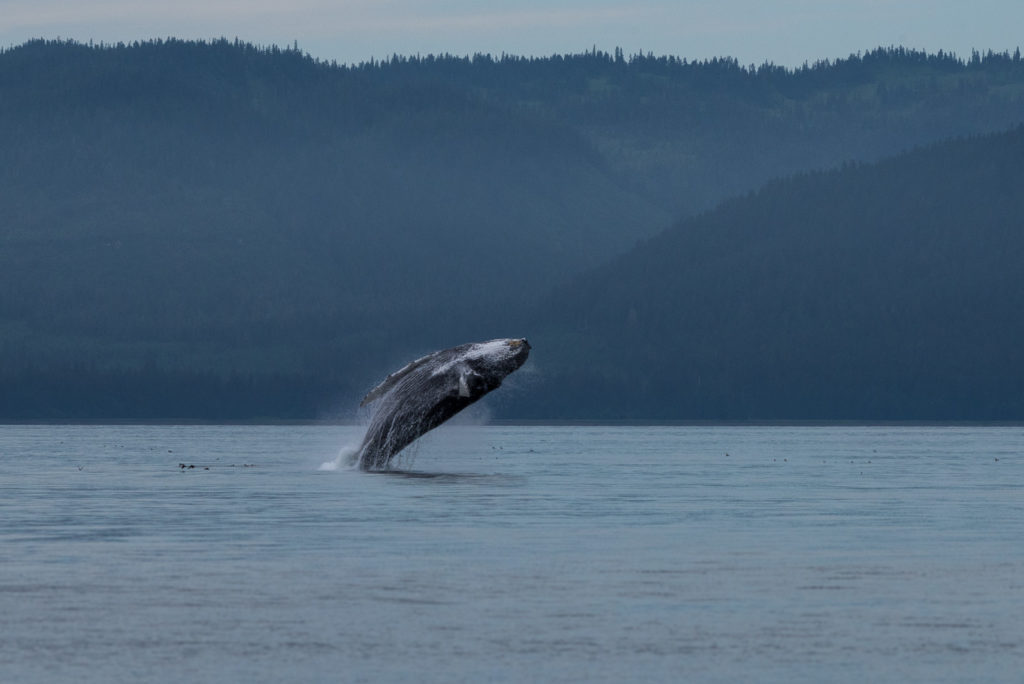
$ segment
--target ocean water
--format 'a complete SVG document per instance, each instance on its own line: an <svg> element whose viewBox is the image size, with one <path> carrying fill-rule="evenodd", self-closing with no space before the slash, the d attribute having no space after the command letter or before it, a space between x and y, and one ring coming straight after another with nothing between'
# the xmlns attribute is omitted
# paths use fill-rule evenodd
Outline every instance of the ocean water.
<svg viewBox="0 0 1024 684"><path fill-rule="evenodd" d="M0 426L0 682L621 682L625 681L762 682L1024 682L1024 429L1017 427L631 427L446 426L427 436L401 464L408 474L369 474L333 465L360 436L359 428L331 426Z"/></svg>

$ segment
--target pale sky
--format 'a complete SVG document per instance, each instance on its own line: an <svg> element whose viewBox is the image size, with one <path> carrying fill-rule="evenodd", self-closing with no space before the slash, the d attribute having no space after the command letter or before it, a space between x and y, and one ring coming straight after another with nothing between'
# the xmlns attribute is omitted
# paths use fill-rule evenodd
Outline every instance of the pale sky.
<svg viewBox="0 0 1024 684"><path fill-rule="evenodd" d="M880 46L901 45L933 52L943 49L967 57L972 49L1010 51L1024 44L1024 0L677 0L285 0L0 0L0 45L8 47L36 37L117 42L163 37L240 39L262 45L290 46L297 40L300 49L322 59L351 63L398 54L450 53L462 56L479 52L541 56L620 47L629 55L639 51L694 59L735 56L743 65L768 61L787 66L842 56Z"/></svg>

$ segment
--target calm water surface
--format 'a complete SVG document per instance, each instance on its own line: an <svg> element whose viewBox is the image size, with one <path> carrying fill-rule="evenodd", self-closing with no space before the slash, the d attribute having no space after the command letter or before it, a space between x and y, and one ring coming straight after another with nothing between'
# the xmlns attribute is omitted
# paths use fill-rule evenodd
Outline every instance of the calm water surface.
<svg viewBox="0 0 1024 684"><path fill-rule="evenodd" d="M0 682L677 681L817 681L1023 682L1024 674L1024 428L799 427L446 427L429 436L403 464L412 475L318 469L361 435L355 427L0 426Z"/></svg>

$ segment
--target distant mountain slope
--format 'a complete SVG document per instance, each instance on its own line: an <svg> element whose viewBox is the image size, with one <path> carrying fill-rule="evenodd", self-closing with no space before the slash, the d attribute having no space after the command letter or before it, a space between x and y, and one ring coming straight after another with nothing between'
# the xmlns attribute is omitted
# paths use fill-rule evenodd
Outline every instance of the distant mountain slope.
<svg viewBox="0 0 1024 684"><path fill-rule="evenodd" d="M546 354L535 399L544 404L522 409L544 415L557 411L583 417L834 419L1024 419L1024 127L1007 133L937 145L876 164L855 166L782 180L674 227L611 263L581 277L546 302L533 346Z"/></svg>
<svg viewBox="0 0 1024 684"><path fill-rule="evenodd" d="M774 176L851 159L871 159L944 136L993 130L1024 120L1024 65L1018 55L977 55L969 61L893 49L790 71L766 65L752 70L727 59L690 63L670 58L592 53L542 59L425 57L343 67L317 62L297 52L222 41L203 43L169 40L111 46L39 41L0 51L0 379L0 416L307 416L336 401L346 405L379 376L416 353L486 336L530 334L531 321L513 322L512 309L657 233L676 216L709 206ZM551 403L552 418L574 409Z"/></svg>
<svg viewBox="0 0 1024 684"><path fill-rule="evenodd" d="M1024 121L1024 64L1019 53L973 53L966 62L948 53L929 54L899 47L876 49L844 59L820 61L792 70L768 64L744 66L729 57L692 62L669 56L596 52L539 59L501 57L395 59L367 69L376 78L390 82L431 79L515 109L543 115L571 126L590 142L623 184L679 217L709 209L725 198L758 187L770 179L809 169L826 168L847 160L874 161L920 145L958 136L1000 131Z"/></svg>
<svg viewBox="0 0 1024 684"><path fill-rule="evenodd" d="M597 264L668 223L667 214L614 183L588 144L564 125L496 107L441 84L393 84L317 63L292 52L267 51L226 43L208 45L172 42L111 49L35 44L0 54L0 202L5 214L0 231L0 329L7 330L0 355L7 369L77 365L136 370L148 363L176 371L332 376L338 386L354 393L402 354L466 321L472 312L512 298L538 294L571 273Z"/></svg>

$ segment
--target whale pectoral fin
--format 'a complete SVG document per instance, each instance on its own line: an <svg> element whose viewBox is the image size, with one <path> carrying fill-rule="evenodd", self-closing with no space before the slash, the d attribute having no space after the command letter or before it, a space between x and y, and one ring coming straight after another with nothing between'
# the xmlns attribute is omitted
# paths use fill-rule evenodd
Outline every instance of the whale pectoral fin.
<svg viewBox="0 0 1024 684"><path fill-rule="evenodd" d="M485 379L478 373L470 368L466 367L460 371L458 381L458 396L465 398L469 398L478 395L486 383Z"/></svg>

